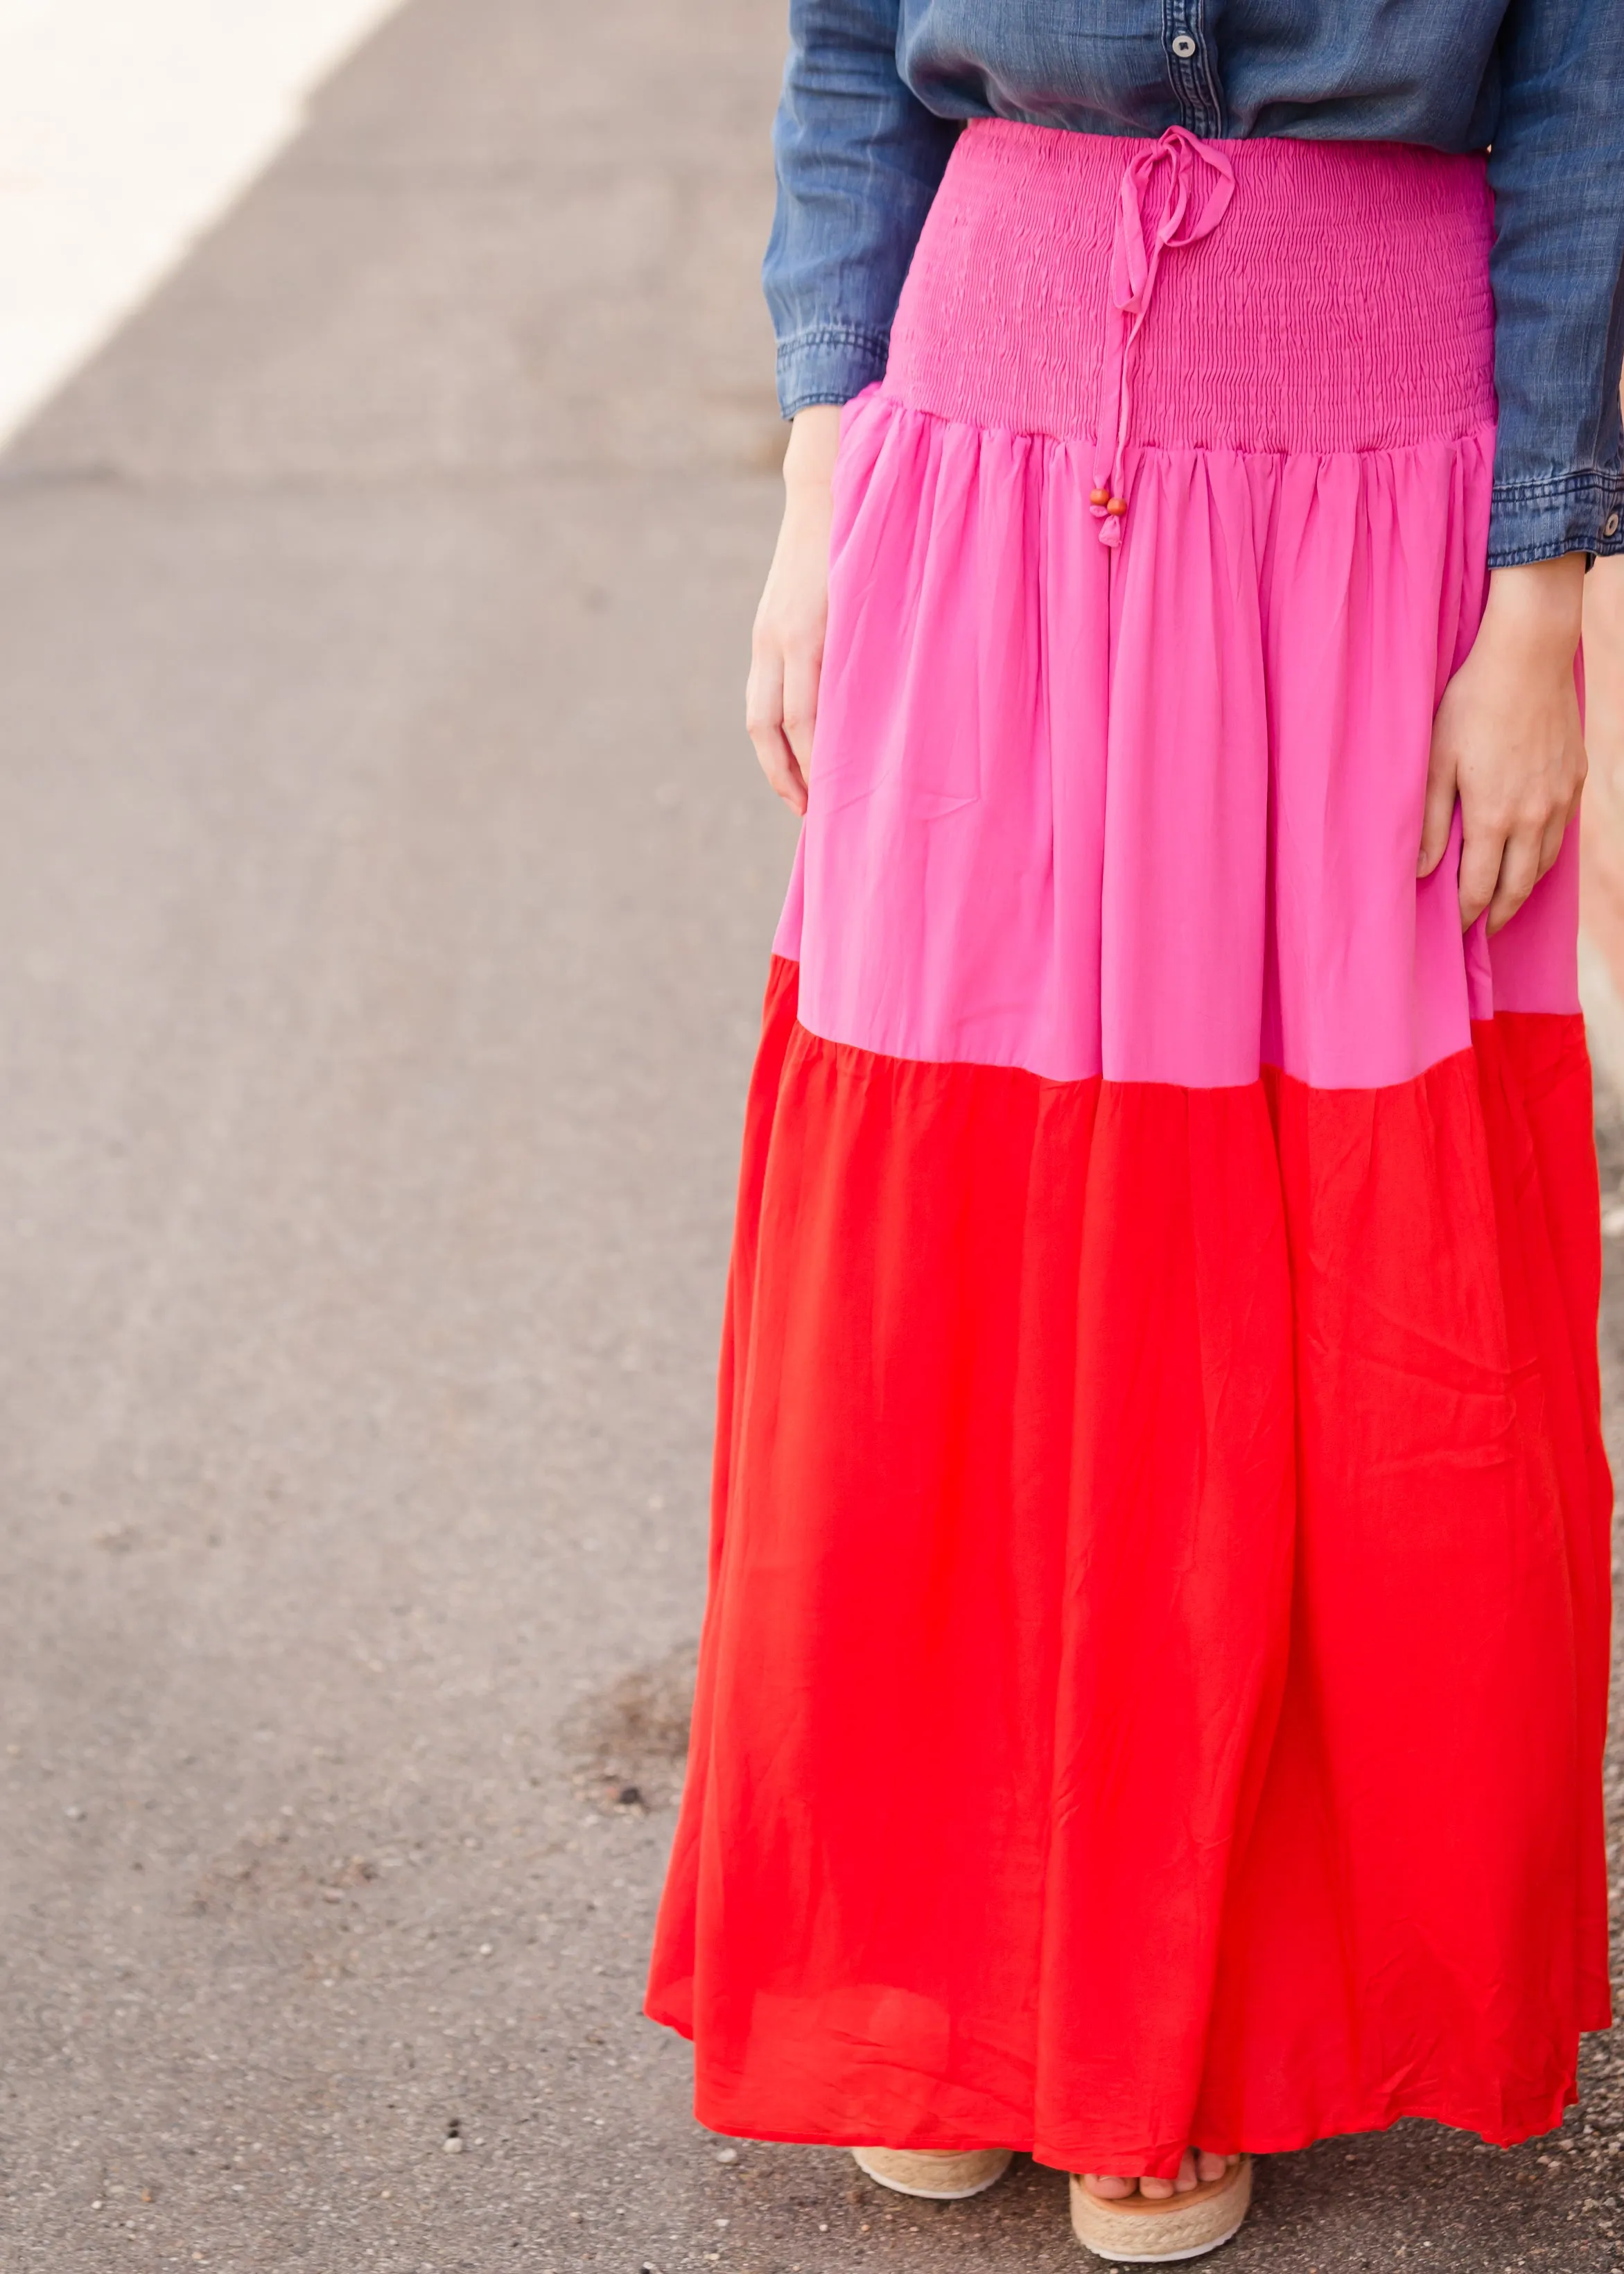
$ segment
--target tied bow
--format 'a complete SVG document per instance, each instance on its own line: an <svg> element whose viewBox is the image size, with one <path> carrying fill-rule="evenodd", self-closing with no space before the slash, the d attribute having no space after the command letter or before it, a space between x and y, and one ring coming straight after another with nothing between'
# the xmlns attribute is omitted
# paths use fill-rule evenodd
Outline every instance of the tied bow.
<svg viewBox="0 0 1624 2274"><path fill-rule="evenodd" d="M1236 187L1231 166L1226 154L1175 125L1132 160L1122 176L1110 267L1109 303L1090 507L1102 524L1099 538L1108 547L1119 546L1126 506L1124 462L1131 414L1128 361L1150 306L1162 253L1187 246L1211 233L1223 216ZM1146 239L1145 194L1162 169L1171 173L1165 202L1148 247Z"/></svg>

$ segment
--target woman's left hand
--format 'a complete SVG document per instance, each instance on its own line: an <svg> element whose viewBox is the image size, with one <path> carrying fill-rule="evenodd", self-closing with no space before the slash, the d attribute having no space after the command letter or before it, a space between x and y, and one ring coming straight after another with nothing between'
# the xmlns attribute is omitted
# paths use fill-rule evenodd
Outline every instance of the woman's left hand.
<svg viewBox="0 0 1624 2274"><path fill-rule="evenodd" d="M1549 561L1493 569L1484 616L1470 654L1445 690L1434 723L1417 875L1426 877L1444 856L1457 796L1464 825L1458 893L1463 930L1487 908L1490 934L1503 927L1558 857L1566 828L1577 812L1587 763L1573 665L1581 635L1584 555L1574 553Z"/></svg>

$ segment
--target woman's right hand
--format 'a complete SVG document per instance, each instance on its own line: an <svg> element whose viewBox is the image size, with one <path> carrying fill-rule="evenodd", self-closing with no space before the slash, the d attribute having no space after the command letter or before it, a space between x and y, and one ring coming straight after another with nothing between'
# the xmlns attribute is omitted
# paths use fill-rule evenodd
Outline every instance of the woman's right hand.
<svg viewBox="0 0 1624 2274"><path fill-rule="evenodd" d="M747 687L745 723L761 764L774 791L798 814L805 813L826 622L831 514L831 486L841 414L839 406L818 405L801 410L793 418L784 464L786 506L775 551L754 625L751 665Z"/></svg>

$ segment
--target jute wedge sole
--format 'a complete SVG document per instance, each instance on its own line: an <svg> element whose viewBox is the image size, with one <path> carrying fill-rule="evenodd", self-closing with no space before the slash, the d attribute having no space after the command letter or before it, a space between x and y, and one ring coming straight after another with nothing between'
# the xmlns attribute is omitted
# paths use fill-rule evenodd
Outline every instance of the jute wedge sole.
<svg viewBox="0 0 1624 2274"><path fill-rule="evenodd" d="M893 2191L911 2196L940 2201L959 2201L981 2194L1002 2178L1012 2161L1012 2151L1005 2150L960 2151L909 2151L875 2148L853 2149L854 2160L868 2176Z"/></svg>
<svg viewBox="0 0 1624 2274"><path fill-rule="evenodd" d="M1097 2256L1126 2264L1163 2264L1198 2258L1222 2246L1239 2230L1251 2202L1252 2159L1243 2156L1222 2177L1179 2195L1152 2201L1138 2195L1106 2202L1090 2193L1077 2174L1071 2175L1070 2187L1072 2226L1078 2240Z"/></svg>

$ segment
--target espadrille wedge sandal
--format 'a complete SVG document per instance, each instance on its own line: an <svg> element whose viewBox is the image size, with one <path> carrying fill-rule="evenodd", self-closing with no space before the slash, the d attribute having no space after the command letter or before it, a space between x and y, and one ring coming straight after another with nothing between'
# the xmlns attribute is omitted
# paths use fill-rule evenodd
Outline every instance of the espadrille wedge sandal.
<svg viewBox="0 0 1624 2274"><path fill-rule="evenodd" d="M1012 2162L1012 2151L1002 2149L963 2151L908 2151L874 2147L852 2150L857 2165L870 2178L888 2188L903 2195L937 2201L961 2201L981 2194L1002 2178Z"/></svg>
<svg viewBox="0 0 1624 2274"><path fill-rule="evenodd" d="M1220 2248L1235 2235L1244 2219L1251 2201L1252 2169L1250 2156L1236 2159L1223 2176L1169 2198L1149 2199L1137 2195L1106 2201L1089 2192L1079 2175L1071 2175L1070 2191L1072 2228L1079 2240L1098 2257L1130 2265L1156 2265L1195 2259Z"/></svg>

